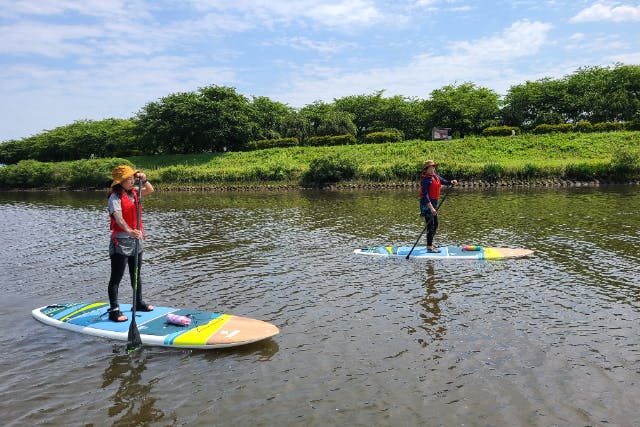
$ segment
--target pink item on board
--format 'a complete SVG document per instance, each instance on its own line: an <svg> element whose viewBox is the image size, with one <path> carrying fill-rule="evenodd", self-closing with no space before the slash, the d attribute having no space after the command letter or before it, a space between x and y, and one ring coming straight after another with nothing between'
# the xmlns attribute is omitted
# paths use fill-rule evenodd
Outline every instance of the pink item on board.
<svg viewBox="0 0 640 427"><path fill-rule="evenodd" d="M172 313L168 313L166 317L166 319L167 323L168 323L180 326L188 326L191 324L191 320L189 317L178 315Z"/></svg>

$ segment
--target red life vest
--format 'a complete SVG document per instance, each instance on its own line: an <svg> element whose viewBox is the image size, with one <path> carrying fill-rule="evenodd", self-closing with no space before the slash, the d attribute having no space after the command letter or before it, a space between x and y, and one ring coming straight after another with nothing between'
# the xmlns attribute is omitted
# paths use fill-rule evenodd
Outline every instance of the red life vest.
<svg viewBox="0 0 640 427"><path fill-rule="evenodd" d="M427 191L429 199L434 200L438 200L440 196L441 184L440 178L437 174L429 175L428 176L425 172L422 176L422 178L431 178L431 183L427 189L423 189L421 185L420 192L420 196L421 198L425 196L424 192Z"/></svg>
<svg viewBox="0 0 640 427"><path fill-rule="evenodd" d="M132 194L134 198L134 202L123 192L120 196L121 201L122 215L125 222L133 229L137 229L137 212L136 207L138 204L138 194L136 189L133 189ZM122 232L126 232L126 230L122 229L117 223L112 213L110 216L110 227L112 234L112 238L117 241L115 238L116 234ZM144 230L142 220L142 206L140 206L141 221L140 228L144 236Z"/></svg>

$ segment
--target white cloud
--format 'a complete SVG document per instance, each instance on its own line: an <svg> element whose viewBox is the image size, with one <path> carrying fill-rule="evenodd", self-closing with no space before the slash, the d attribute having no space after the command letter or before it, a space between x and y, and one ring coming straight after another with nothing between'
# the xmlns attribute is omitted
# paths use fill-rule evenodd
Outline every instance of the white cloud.
<svg viewBox="0 0 640 427"><path fill-rule="evenodd" d="M370 93L384 88L388 94L412 95L426 98L431 91L444 85L459 82L472 81L477 84L492 88L499 93L504 93L510 85L521 82L521 75L514 72L511 63L519 58L535 55L547 41L548 34L552 27L549 23L520 21L512 25L500 34L472 41L454 42L444 47L441 52L418 55L406 65L389 68L380 68L356 72L347 72L343 70L309 67L301 69L289 88L281 88L281 93L271 95L275 98L299 107L317 100L330 101L335 98L360 93Z"/></svg>
<svg viewBox="0 0 640 427"><path fill-rule="evenodd" d="M241 14L247 19L252 19L266 26L272 27L278 23L290 23L302 20L328 27L338 27L347 28L352 25L370 25L384 19L387 14L377 7L375 0L336 0L319 2L315 0L247 0L224 1L208 0L191 0L191 4L199 10L206 11L214 10L232 14Z"/></svg>
<svg viewBox="0 0 640 427"><path fill-rule="evenodd" d="M416 0L415 2L415 6L422 7L429 7L433 6L438 3L439 0Z"/></svg>
<svg viewBox="0 0 640 427"><path fill-rule="evenodd" d="M614 22L633 21L640 21L640 6L621 5L619 6L614 3L597 3L587 8L582 10L576 15L570 19L570 22L582 23L583 22L593 22L610 21Z"/></svg>
<svg viewBox="0 0 640 427"><path fill-rule="evenodd" d="M268 42L264 45L269 45L274 44L289 47L293 49L305 51L314 51L326 54L336 53L345 49L354 48L357 44L350 42L345 42L333 39L332 40L324 41L312 40L305 37L291 37L277 40L274 42Z"/></svg>
<svg viewBox="0 0 640 427"><path fill-rule="evenodd" d="M124 57L136 55L149 56L167 51L186 40L190 43L200 38L214 38L217 33L221 36L250 29L251 24L240 21L232 17L226 17L213 14L206 14L191 20L177 21L164 24L128 19L99 19L92 25L84 24L55 24L44 21L24 21L0 27L0 53L23 56L28 55L36 55L52 58L73 57L82 62L89 62L98 57Z"/></svg>
<svg viewBox="0 0 640 427"><path fill-rule="evenodd" d="M451 43L450 47L454 55L471 57L480 56L493 60L499 60L531 55L537 52L538 50L546 41L548 33L552 27L550 23L536 22L531 22L524 20L513 24L506 30L502 34L469 42L457 42Z"/></svg>
<svg viewBox="0 0 640 427"><path fill-rule="evenodd" d="M636 53L621 54L617 54L609 56L610 62L612 63L635 64L640 64L640 52L634 52Z"/></svg>
<svg viewBox="0 0 640 427"><path fill-rule="evenodd" d="M570 43L565 46L568 49L578 49L584 52L596 52L601 51L605 52L622 51L629 48L629 44L627 42L620 40L616 35L599 34L601 35L596 34L586 38L573 38L569 39L574 43Z"/></svg>
<svg viewBox="0 0 640 427"><path fill-rule="evenodd" d="M85 44L78 43L92 37L102 37L103 33L99 28L85 25L45 25L35 22L23 22L13 25L0 27L0 53L11 54L34 54L52 58L70 55L81 55L91 53L91 48Z"/></svg>
<svg viewBox="0 0 640 427"><path fill-rule="evenodd" d="M467 12L474 9L474 6L463 4L458 6L455 4L461 3L461 0L415 0L412 6L418 8L422 8L428 11L437 11L442 9L451 11L456 12Z"/></svg>
<svg viewBox="0 0 640 427"><path fill-rule="evenodd" d="M333 4L318 4L310 9L308 16L313 18L318 21L326 23L331 26L343 26L353 24L368 24L381 20L383 15L375 6L372 2L364 0L350 0L348 1L343 1Z"/></svg>
<svg viewBox="0 0 640 427"><path fill-rule="evenodd" d="M158 57L102 62L86 68L67 70L54 69L31 65L16 65L0 68L0 80L5 83L0 88L0 99L12 101L0 103L0 116L12 118L11 123L3 124L3 134L1 140L28 136L23 129L33 129L36 122L40 128L34 129L34 133L71 123L80 119L93 119L98 120L110 117L127 118L132 116L147 103L176 92L192 90L215 83L223 85L235 86L238 81L234 71L226 68L199 65L198 58L179 56L156 56Z"/></svg>
<svg viewBox="0 0 640 427"><path fill-rule="evenodd" d="M71 12L86 16L101 17L108 17L112 19L118 17L150 17L144 1L138 0L133 1L121 0L11 0L0 0L0 16L9 17L14 17L22 15L37 16L53 16Z"/></svg>

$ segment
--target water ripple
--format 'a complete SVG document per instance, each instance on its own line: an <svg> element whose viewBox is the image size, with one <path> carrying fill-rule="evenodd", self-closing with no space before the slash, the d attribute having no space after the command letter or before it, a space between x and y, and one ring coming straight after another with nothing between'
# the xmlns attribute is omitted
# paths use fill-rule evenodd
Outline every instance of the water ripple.
<svg viewBox="0 0 640 427"><path fill-rule="evenodd" d="M361 257L352 253L353 248L385 244L413 244L424 224L417 214L415 192L398 191L180 195L156 193L145 201L146 234L143 274L144 298L156 304L217 310L272 321L282 329L276 339L242 348L213 352L148 348L131 357L108 341L59 330L32 321L29 310L54 301L105 300L109 270L107 221L103 198L90 195L0 194L0 213L3 219L0 285L4 297L0 320L15 327L0 338L4 350L0 365L0 405L10 425L40 424L361 425L631 425L640 417L634 399L640 375L640 310L637 288L640 275L640 192L632 188L456 192L444 204L437 244L476 244L533 248L534 257L508 261L425 262Z"/></svg>

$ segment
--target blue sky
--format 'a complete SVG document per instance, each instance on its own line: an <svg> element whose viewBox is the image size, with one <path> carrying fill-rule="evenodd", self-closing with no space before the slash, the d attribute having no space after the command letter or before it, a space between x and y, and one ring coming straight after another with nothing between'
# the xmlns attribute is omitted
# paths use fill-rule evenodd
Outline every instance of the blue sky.
<svg viewBox="0 0 640 427"><path fill-rule="evenodd" d="M384 90L387 96L399 95L427 99L431 91L449 84L471 82L504 95L510 86L545 77L559 78L587 65L613 66L617 62L640 65L640 1L571 1L367 0L0 0L0 141L28 136L82 119L132 118L145 104L175 92L193 91L211 84L230 86L245 96L265 96L298 108L317 100L330 102L335 98Z"/></svg>

